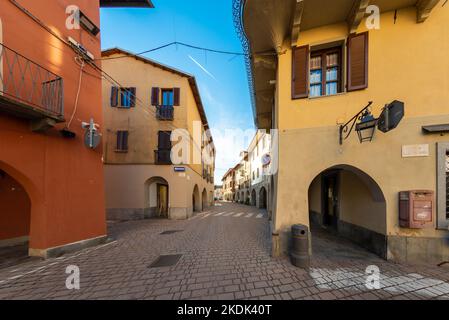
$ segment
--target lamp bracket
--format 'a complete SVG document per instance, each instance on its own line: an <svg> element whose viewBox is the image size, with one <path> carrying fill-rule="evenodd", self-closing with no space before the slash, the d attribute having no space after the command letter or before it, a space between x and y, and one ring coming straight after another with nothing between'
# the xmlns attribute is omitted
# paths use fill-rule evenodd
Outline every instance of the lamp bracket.
<svg viewBox="0 0 449 320"><path fill-rule="evenodd" d="M355 126L357 121L361 119L364 114L368 112L370 107L373 103L373 101L369 101L368 105L366 106L359 112L354 116L347 122L339 127L339 141L340 145L342 145L344 140L345 140L349 137L353 130Z"/></svg>

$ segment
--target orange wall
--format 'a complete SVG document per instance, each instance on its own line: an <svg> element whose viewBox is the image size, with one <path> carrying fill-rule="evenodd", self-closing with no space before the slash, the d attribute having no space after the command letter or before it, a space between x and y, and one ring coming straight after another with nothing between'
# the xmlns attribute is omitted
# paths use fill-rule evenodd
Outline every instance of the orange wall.
<svg viewBox="0 0 449 320"><path fill-rule="evenodd" d="M81 121L88 121L92 116L97 124L102 125L101 94L101 80L95 70L89 66L84 69L90 74L84 73L77 113L70 129L78 134L74 140L68 140L61 137L58 131L67 124L61 124L44 134L31 133L28 121L0 115L0 168L6 171L22 184L28 192L32 203L30 234L30 249L44 249L99 236L106 235L103 173L100 148L93 150L86 148L83 143L84 131L81 127ZM79 66L74 62L75 52L49 33L8 1L2 0L0 4L0 17L3 27L3 43L23 55L62 77L64 81L64 101L65 119L69 119L73 109L78 84ZM83 30L69 30L65 28L66 17L65 10L68 5L77 5L95 24L99 26L99 1L83 0L17 0L20 4L64 38L70 36L83 44L96 57L100 57L100 35L94 37Z"/></svg>
<svg viewBox="0 0 449 320"><path fill-rule="evenodd" d="M8 175L2 175L0 171L0 240L11 239L29 235L30 211L31 203L26 192L22 186Z"/></svg>

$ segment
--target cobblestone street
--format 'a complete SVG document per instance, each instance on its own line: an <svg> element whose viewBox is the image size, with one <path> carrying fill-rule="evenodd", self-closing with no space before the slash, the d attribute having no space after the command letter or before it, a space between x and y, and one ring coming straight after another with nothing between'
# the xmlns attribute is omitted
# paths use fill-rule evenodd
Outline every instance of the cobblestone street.
<svg viewBox="0 0 449 320"><path fill-rule="evenodd" d="M449 299L449 268L444 266L409 266L387 262L346 241L322 232L313 233L313 256L311 268L307 271L293 267L287 258L270 258L269 227L266 213L253 207L223 203L186 221L150 220L111 223L108 228L113 241L101 246L49 260L29 260L0 270L0 299L7 299ZM66 268L69 264L80 267L81 285L79 290L66 290ZM365 286L367 275L365 271L370 264L380 268L380 289L370 290ZM173 254L182 255L175 265L164 267L149 267L159 256Z"/></svg>

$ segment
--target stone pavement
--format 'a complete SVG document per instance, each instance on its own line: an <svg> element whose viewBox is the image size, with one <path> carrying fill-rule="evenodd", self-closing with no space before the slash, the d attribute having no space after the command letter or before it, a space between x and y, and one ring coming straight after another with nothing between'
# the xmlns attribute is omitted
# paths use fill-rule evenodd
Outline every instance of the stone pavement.
<svg viewBox="0 0 449 320"><path fill-rule="evenodd" d="M253 207L224 203L185 221L150 220L110 223L109 228L110 235L116 240L104 245L54 259L26 261L20 264L0 269L0 299L315 299L449 299L449 267L413 266L387 262L346 241L321 231L313 232L313 248L314 254L310 270L303 270L292 266L287 258L270 258L270 234L266 213ZM81 282L79 290L67 290L66 285L66 268L70 265L79 266ZM366 268L371 265L377 266L380 271L380 289L370 289L366 288L367 277ZM159 255L182 254L179 261L174 266L149 268ZM173 231L163 235L163 231Z"/></svg>

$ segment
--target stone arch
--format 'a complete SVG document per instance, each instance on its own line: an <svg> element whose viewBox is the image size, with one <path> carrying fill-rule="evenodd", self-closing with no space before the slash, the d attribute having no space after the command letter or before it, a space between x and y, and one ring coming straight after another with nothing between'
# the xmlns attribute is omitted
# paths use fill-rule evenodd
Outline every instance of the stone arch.
<svg viewBox="0 0 449 320"><path fill-rule="evenodd" d="M215 192L211 191L209 193L209 206L213 206L214 204L215 198L214 200L215 196L214 198L214 193ZM218 198L217 196L217 200L219 200Z"/></svg>
<svg viewBox="0 0 449 320"><path fill-rule="evenodd" d="M265 188L266 187L261 187L259 191L259 208L262 209L267 209L267 192Z"/></svg>
<svg viewBox="0 0 449 320"><path fill-rule="evenodd" d="M202 207L201 203L199 190L198 185L195 184L192 195L192 203L193 211L195 212L199 212L203 209L200 207Z"/></svg>
<svg viewBox="0 0 449 320"><path fill-rule="evenodd" d="M364 171L354 166L345 164L331 166L321 171L313 178L308 187L308 197L309 221L312 232L316 228L323 226L334 233L354 241L368 250L386 259L386 223L387 217L386 210L386 200L382 189L372 177Z"/></svg>
<svg viewBox="0 0 449 320"><path fill-rule="evenodd" d="M256 206L257 202L257 197L256 190L254 189L252 189L251 194L251 204L252 206Z"/></svg>
<svg viewBox="0 0 449 320"><path fill-rule="evenodd" d="M165 218L169 218L169 207L170 189L168 181L162 177L156 176L148 179L145 183L145 194L144 217L147 218L154 217Z"/></svg>
<svg viewBox="0 0 449 320"><path fill-rule="evenodd" d="M204 211L208 206L208 199L207 199L208 197L206 189L204 188L202 192L202 211Z"/></svg>
<svg viewBox="0 0 449 320"><path fill-rule="evenodd" d="M24 245L16 248L21 251L20 255L27 256L30 248L37 247L37 244L45 241L45 232L40 228L44 213L42 205L42 199L39 195L36 188L30 179L19 171L0 160L0 241L4 246Z"/></svg>

